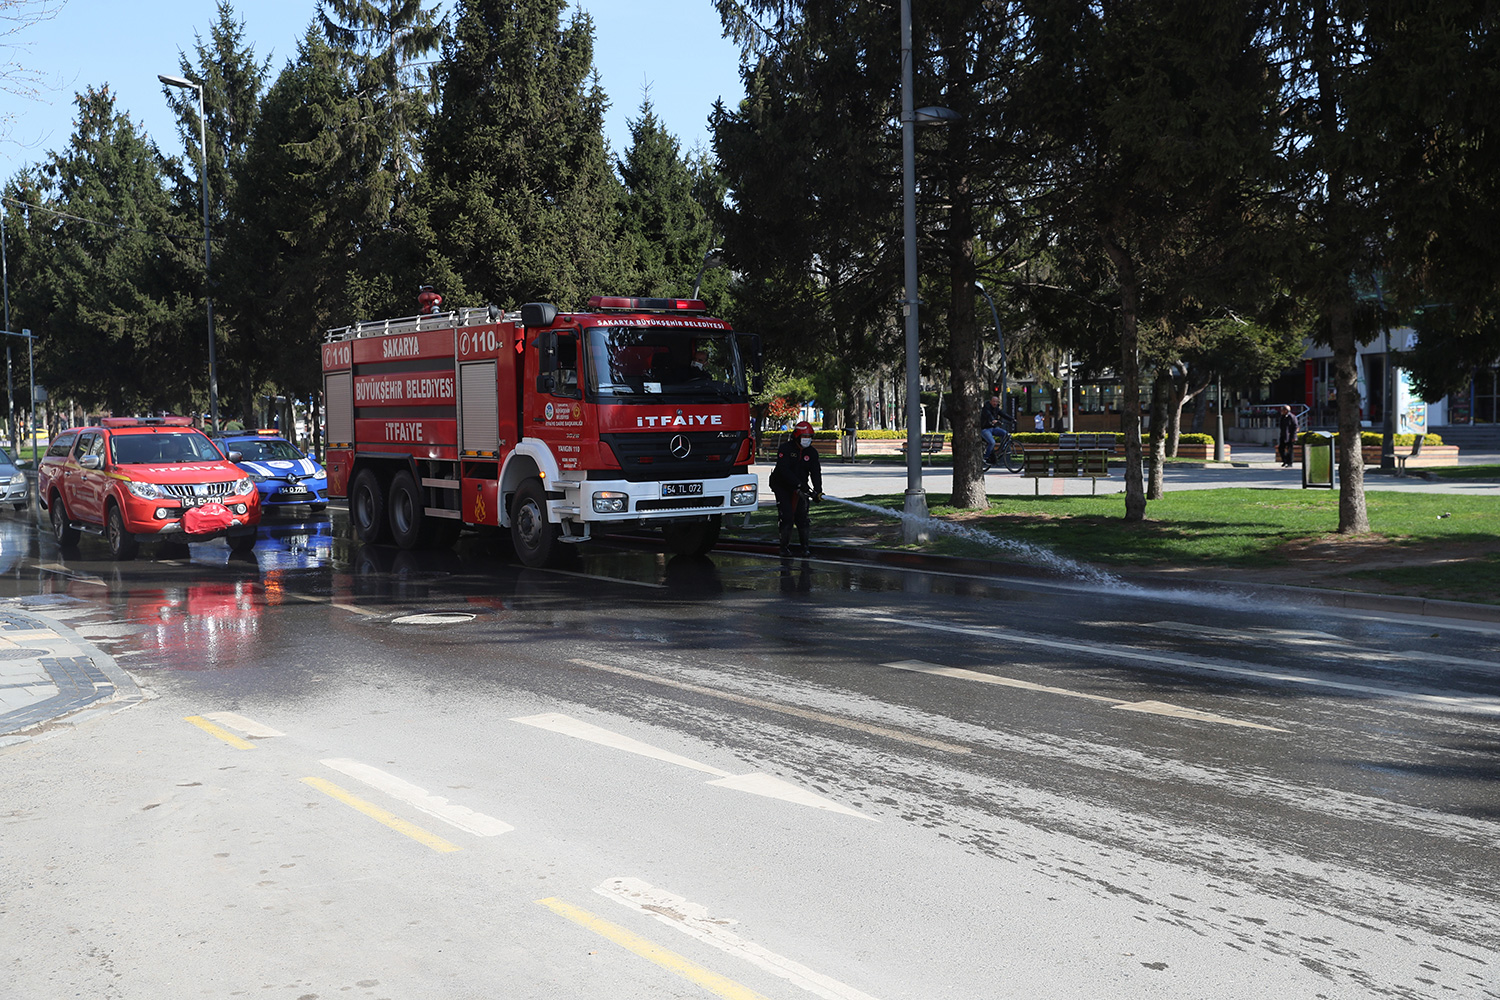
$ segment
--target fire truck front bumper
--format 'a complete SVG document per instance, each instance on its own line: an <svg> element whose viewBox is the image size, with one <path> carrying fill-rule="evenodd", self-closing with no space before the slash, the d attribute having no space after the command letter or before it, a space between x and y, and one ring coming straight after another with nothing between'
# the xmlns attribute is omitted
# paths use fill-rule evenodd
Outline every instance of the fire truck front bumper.
<svg viewBox="0 0 1500 1000"><path fill-rule="evenodd" d="M717 479L658 482L631 482L623 480L585 480L577 482L555 482L553 488L562 488L563 497L550 502L551 512L556 519L603 523L675 520L754 511L758 501L759 480L756 475L746 474Z"/></svg>

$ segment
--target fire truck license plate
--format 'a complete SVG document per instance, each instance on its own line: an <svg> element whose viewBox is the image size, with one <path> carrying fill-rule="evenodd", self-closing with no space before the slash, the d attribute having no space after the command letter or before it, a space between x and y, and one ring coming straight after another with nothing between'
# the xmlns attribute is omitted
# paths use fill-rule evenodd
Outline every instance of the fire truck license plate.
<svg viewBox="0 0 1500 1000"><path fill-rule="evenodd" d="M703 494L703 482L693 482L691 483L667 483L662 486L662 497L681 496L695 496Z"/></svg>

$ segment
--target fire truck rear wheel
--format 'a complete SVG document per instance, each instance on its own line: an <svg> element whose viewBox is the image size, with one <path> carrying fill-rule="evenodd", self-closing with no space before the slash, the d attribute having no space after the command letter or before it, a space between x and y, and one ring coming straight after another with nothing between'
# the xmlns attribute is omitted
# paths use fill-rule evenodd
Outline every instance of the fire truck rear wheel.
<svg viewBox="0 0 1500 1000"><path fill-rule="evenodd" d="M670 523L663 526L663 537L667 549L675 555L705 555L715 547L720 533L721 517L716 515L704 522L688 523Z"/></svg>
<svg viewBox="0 0 1500 1000"><path fill-rule="evenodd" d="M511 538L518 559L527 566L540 567L549 565L561 556L560 528L547 520L545 491L540 480L533 477L521 483L514 496L511 513Z"/></svg>
<svg viewBox="0 0 1500 1000"><path fill-rule="evenodd" d="M365 468L355 478L349 497L349 511L358 539L368 543L378 543L384 540L387 530L385 493L374 470Z"/></svg>
<svg viewBox="0 0 1500 1000"><path fill-rule="evenodd" d="M433 532L432 519L425 516L424 503L420 489L409 472L403 471L396 475L392 481L387 502L391 539L402 549L424 548L430 545Z"/></svg>

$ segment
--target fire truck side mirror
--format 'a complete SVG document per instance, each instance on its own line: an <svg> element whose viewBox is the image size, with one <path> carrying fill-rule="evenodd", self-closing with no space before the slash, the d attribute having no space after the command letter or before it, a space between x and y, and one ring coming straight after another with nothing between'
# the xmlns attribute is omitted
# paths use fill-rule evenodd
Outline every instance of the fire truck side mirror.
<svg viewBox="0 0 1500 1000"><path fill-rule="evenodd" d="M529 329L537 329L549 327L554 323L558 314L557 307L550 303L534 302L524 304L521 308L521 315L522 325Z"/></svg>
<svg viewBox="0 0 1500 1000"><path fill-rule="evenodd" d="M538 352L538 371L544 374L554 372L558 367L556 334L549 330L543 330L537 333L533 342Z"/></svg>

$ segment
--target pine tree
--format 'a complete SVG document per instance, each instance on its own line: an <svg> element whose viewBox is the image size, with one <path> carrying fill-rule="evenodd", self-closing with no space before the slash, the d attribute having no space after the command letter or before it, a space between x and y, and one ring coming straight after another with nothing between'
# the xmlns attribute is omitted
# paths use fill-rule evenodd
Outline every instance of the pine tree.
<svg viewBox="0 0 1500 1000"><path fill-rule="evenodd" d="M430 280L454 303L461 297L510 305L533 300L550 300L565 308L582 306L589 295L629 286L636 270L619 219L620 186L607 160L602 124L606 101L593 70L592 21L580 10L563 26L564 0L465 0L455 10L453 36L446 42L438 70L440 105L424 148L423 205Z"/></svg>
<svg viewBox="0 0 1500 1000"><path fill-rule="evenodd" d="M207 41L195 35L194 60L179 52L180 71L184 77L201 84L205 122L199 123L197 95L191 91L163 84L163 93L176 114L190 172L177 160L168 161L168 172L173 178L179 212L188 217L203 212L201 147L207 145L208 214L213 240L214 271L208 284L215 296L215 346L221 410L240 410L248 420L254 394L260 391L265 360L255 340L239 335L235 313L216 300L226 286L224 264L232 228L228 224L228 207L236 203L236 189L259 111L270 60L257 61L252 47L244 43L244 22L237 20L230 0L221 0ZM182 262L196 288L205 288L202 246Z"/></svg>
<svg viewBox="0 0 1500 1000"><path fill-rule="evenodd" d="M624 186L621 208L625 235L632 242L640 276L633 287L641 294L656 296L687 296L713 242L710 216L698 199L704 175L680 155L680 143L657 118L648 96L643 100L638 118L629 121L631 144L617 164Z"/></svg>
<svg viewBox="0 0 1500 1000"><path fill-rule="evenodd" d="M309 28L295 56L267 91L243 164L230 215L224 260L225 307L245 344L245 387L269 381L298 396L318 388L315 356L324 329L362 318L351 274L364 215L364 192L353 191L340 123L350 99L348 81L321 30Z"/></svg>
<svg viewBox="0 0 1500 1000"><path fill-rule="evenodd" d="M76 97L78 116L68 149L50 156L39 172L40 186L27 194L31 201L25 257L11 260L12 269L29 275L15 308L37 337L38 380L54 393L121 413L163 409L180 410L205 401L206 385L206 342L192 283L184 279L183 258L201 248L201 223L175 212L164 187L160 157L127 116L117 113L108 88L90 88Z"/></svg>

